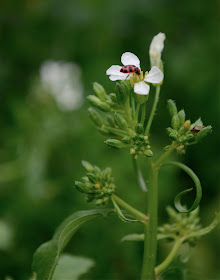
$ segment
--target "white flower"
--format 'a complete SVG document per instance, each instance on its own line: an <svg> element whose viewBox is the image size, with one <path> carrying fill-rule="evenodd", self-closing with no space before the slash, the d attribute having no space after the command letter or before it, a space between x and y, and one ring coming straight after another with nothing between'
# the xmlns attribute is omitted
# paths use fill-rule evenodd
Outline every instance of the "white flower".
<svg viewBox="0 0 220 280"><path fill-rule="evenodd" d="M150 58L151 62L151 66L156 66L160 67L161 58L161 54L163 50L164 46L164 42L165 38L166 38L164 33L160 33L155 36L154 37L151 43L149 51Z"/></svg>
<svg viewBox="0 0 220 280"><path fill-rule="evenodd" d="M131 77L131 80L130 78L131 83L134 87L134 92L137 94L144 95L148 95L150 90L150 87L147 83L159 84L163 79L164 76L162 72L155 66L148 72L147 71L143 77L143 73L142 71L139 75L135 73L123 73L119 71L122 69L122 66L114 65L112 65L106 72L107 75L110 75L109 79L113 81L120 80L126 80L126 79ZM128 52L125 52L121 57L121 61L124 66L131 65L138 67L141 72L140 65L140 61L138 57L132 53Z"/></svg>

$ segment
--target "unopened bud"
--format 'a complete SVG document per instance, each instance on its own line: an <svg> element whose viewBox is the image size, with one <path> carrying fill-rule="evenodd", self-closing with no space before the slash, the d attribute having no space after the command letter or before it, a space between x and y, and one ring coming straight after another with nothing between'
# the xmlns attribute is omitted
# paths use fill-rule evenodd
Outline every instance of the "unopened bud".
<svg viewBox="0 0 220 280"><path fill-rule="evenodd" d="M83 183L79 181L75 181L75 186L77 190L83 193L85 193L85 184L83 184Z"/></svg>
<svg viewBox="0 0 220 280"><path fill-rule="evenodd" d="M94 122L94 124L100 127L103 125L103 121L100 114L93 108L91 106L88 110L89 115L90 119Z"/></svg>
<svg viewBox="0 0 220 280"><path fill-rule="evenodd" d="M174 117L172 116L177 115L177 108L175 102L173 100L169 99L167 102L168 111L169 111L171 117Z"/></svg>
<svg viewBox="0 0 220 280"><path fill-rule="evenodd" d="M110 107L109 104L108 104L104 102L100 102L97 106L99 109L105 112L109 112L110 111Z"/></svg>
<svg viewBox="0 0 220 280"><path fill-rule="evenodd" d="M138 123L135 128L136 132L139 134L143 134L144 130L143 125L140 123Z"/></svg>
<svg viewBox="0 0 220 280"><path fill-rule="evenodd" d="M122 138L122 141L126 144L130 144L131 140L131 137L127 136L126 136Z"/></svg>
<svg viewBox="0 0 220 280"><path fill-rule="evenodd" d="M172 126L174 129L178 129L180 125L180 121L178 115L174 115L172 118L171 124L172 122Z"/></svg>
<svg viewBox="0 0 220 280"><path fill-rule="evenodd" d="M180 125L183 125L185 121L185 112L186 111L182 110L178 112L179 122L180 120Z"/></svg>
<svg viewBox="0 0 220 280"><path fill-rule="evenodd" d="M186 131L187 130L190 128L191 122L192 121L189 120L185 121L184 125L183 125Z"/></svg>
<svg viewBox="0 0 220 280"><path fill-rule="evenodd" d="M109 96L113 102L117 102L117 97L115 93L110 93Z"/></svg>
<svg viewBox="0 0 220 280"><path fill-rule="evenodd" d="M210 126L208 126L204 128L198 132L196 139L198 142L202 141L206 136L212 132L212 127Z"/></svg>
<svg viewBox="0 0 220 280"><path fill-rule="evenodd" d="M127 122L124 117L120 114L119 113L115 113L114 115L114 119L117 126L122 129L125 130L126 130L128 126Z"/></svg>
<svg viewBox="0 0 220 280"><path fill-rule="evenodd" d="M111 115L107 115L107 121L111 127L114 127L115 125L114 117Z"/></svg>
<svg viewBox="0 0 220 280"><path fill-rule="evenodd" d="M99 105L101 101L97 96L93 95L89 95L88 97L87 95L87 98L90 104L96 107L98 107L98 103Z"/></svg>
<svg viewBox="0 0 220 280"><path fill-rule="evenodd" d="M105 101L106 99L106 92L102 85L96 82L94 82L93 85L93 89L96 95L101 101Z"/></svg>
<svg viewBox="0 0 220 280"><path fill-rule="evenodd" d="M127 86L126 82L120 82L122 83L118 83L116 84L117 94L117 98L120 103L123 103L125 100L129 95L129 90L130 92L128 85Z"/></svg>
<svg viewBox="0 0 220 280"><path fill-rule="evenodd" d="M153 155L153 152L150 150L145 150L144 152L145 156L150 157L154 156Z"/></svg>
<svg viewBox="0 0 220 280"><path fill-rule="evenodd" d="M130 150L130 154L135 154L136 152L134 148L131 148Z"/></svg>
<svg viewBox="0 0 220 280"><path fill-rule="evenodd" d="M93 171L93 167L89 162L82 160L82 164L86 171L88 172L92 172Z"/></svg>
<svg viewBox="0 0 220 280"><path fill-rule="evenodd" d="M95 183L97 180L96 176L92 173L87 173L87 177L89 178L90 182Z"/></svg>
<svg viewBox="0 0 220 280"><path fill-rule="evenodd" d="M119 149L124 147L124 145L120 140L114 139L107 139L105 142L107 145L113 148Z"/></svg>

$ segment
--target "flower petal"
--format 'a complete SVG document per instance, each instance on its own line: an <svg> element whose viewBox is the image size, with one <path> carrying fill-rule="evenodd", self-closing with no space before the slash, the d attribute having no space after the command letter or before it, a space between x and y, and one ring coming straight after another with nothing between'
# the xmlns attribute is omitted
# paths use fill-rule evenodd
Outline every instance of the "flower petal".
<svg viewBox="0 0 220 280"><path fill-rule="evenodd" d="M149 93L150 88L149 85L147 85L144 81L140 81L142 82L136 83L134 85L134 92L137 94L144 95L148 95Z"/></svg>
<svg viewBox="0 0 220 280"><path fill-rule="evenodd" d="M150 71L147 75L145 75L144 81L151 83L156 84L160 83L163 79L164 78L164 74L162 72L158 67L154 66L153 66Z"/></svg>
<svg viewBox="0 0 220 280"><path fill-rule="evenodd" d="M140 61L138 57L134 54L130 52L126 52L124 53L123 53L121 57L121 61L123 65L134 65L138 67L139 69L140 67Z"/></svg>
<svg viewBox="0 0 220 280"><path fill-rule="evenodd" d="M120 72L120 71L122 67L123 66L116 65L112 65L108 70L107 68L106 75L119 75L124 74Z"/></svg>
<svg viewBox="0 0 220 280"><path fill-rule="evenodd" d="M128 75L123 76L115 75L111 75L110 74L109 79L113 81L119 80L123 80L122 81L126 80L126 79Z"/></svg>

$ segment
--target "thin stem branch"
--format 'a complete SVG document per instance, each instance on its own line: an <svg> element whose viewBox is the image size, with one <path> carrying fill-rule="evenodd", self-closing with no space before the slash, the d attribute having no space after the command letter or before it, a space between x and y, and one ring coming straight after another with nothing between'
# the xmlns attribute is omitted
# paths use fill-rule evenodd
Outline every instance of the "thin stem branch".
<svg viewBox="0 0 220 280"><path fill-rule="evenodd" d="M159 265L155 268L155 272L157 276L161 275L163 273L173 260L178 252L182 244L183 240L181 238L177 238L175 241L174 245L172 249L164 261Z"/></svg>
<svg viewBox="0 0 220 280"><path fill-rule="evenodd" d="M156 88L155 98L154 101L150 115L148 122L146 127L145 134L146 135L148 136L150 132L150 130L153 120L156 110L159 99L160 91L160 85L157 85Z"/></svg>
<svg viewBox="0 0 220 280"><path fill-rule="evenodd" d="M144 226L145 228L144 254L143 260L142 273L141 280L153 280L154 278L154 270L156 262L157 240L157 231L158 209L158 170L157 170L151 166L151 173L150 182L148 190L148 208L149 222Z"/></svg>
<svg viewBox="0 0 220 280"><path fill-rule="evenodd" d="M176 147L177 145L178 144L174 141L173 141L168 150L163 154L161 156L154 164L154 168L159 168L164 161L172 152Z"/></svg>
<svg viewBox="0 0 220 280"><path fill-rule="evenodd" d="M147 223L148 221L148 216L136 209L131 206L120 198L114 194L112 194L112 197L117 203L119 205L129 212L131 214L137 218L137 219L143 223Z"/></svg>
<svg viewBox="0 0 220 280"><path fill-rule="evenodd" d="M146 104L145 103L141 105L141 110L142 108L141 115L141 123L144 125L146 114Z"/></svg>

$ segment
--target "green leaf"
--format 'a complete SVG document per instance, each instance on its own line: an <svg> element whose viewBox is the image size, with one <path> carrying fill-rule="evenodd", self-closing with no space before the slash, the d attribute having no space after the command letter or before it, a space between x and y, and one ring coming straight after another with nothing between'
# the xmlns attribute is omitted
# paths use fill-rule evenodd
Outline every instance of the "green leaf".
<svg viewBox="0 0 220 280"><path fill-rule="evenodd" d="M189 192L193 190L193 188L188 189L181 192L175 197L174 202L176 209L180 212L190 212L196 209L198 206L202 197L202 190L200 181L196 174L188 167L185 165L181 163L171 161L173 162L167 162L163 164L166 165L171 165L169 164L176 166L180 168L184 171L190 176L194 183L196 188L196 197L194 201L192 207L191 205L190 209L186 209L183 205L182 207L181 200L182 196Z"/></svg>
<svg viewBox="0 0 220 280"><path fill-rule="evenodd" d="M81 275L88 272L95 264L95 262L89 258L74 256L66 254L62 254L60 258L57 266L54 273L52 280L78 280Z"/></svg>
<svg viewBox="0 0 220 280"><path fill-rule="evenodd" d="M124 222L138 222L138 220L130 219L129 219L126 217L125 216L120 208L114 199L112 197L112 202L115 208L117 214L120 219Z"/></svg>
<svg viewBox="0 0 220 280"><path fill-rule="evenodd" d="M133 158L133 162L134 166L135 174L140 187L141 187L141 188L143 192L147 192L147 188L145 182L145 181L142 174L138 160L137 160Z"/></svg>
<svg viewBox="0 0 220 280"><path fill-rule="evenodd" d="M115 211L112 209L108 210L102 209L104 210L93 210L81 211L77 212L65 219L63 223L59 226L51 240L41 245L36 251L33 258L33 262L32 267L33 271L37 273L37 280L51 280L55 269L59 260L60 255L64 248L67 244L71 238L81 225L90 220L101 215L106 217L110 213Z"/></svg>

